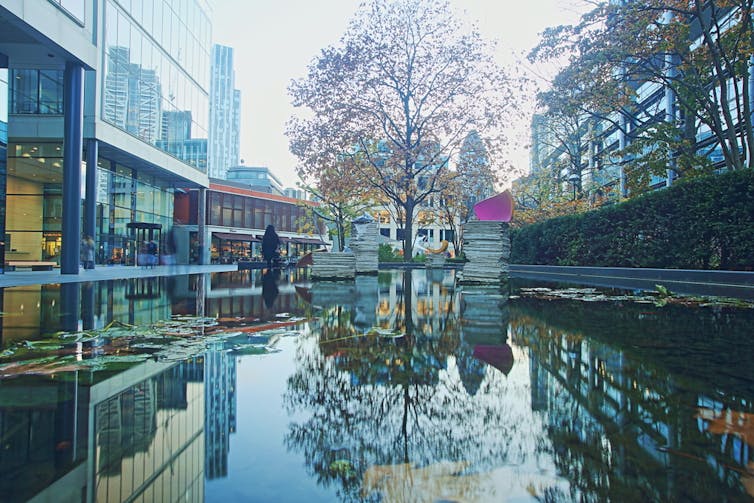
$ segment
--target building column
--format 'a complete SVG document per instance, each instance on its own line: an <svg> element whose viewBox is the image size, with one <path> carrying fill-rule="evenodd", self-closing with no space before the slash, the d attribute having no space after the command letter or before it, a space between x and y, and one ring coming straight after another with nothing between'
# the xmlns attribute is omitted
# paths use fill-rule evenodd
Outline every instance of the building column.
<svg viewBox="0 0 754 503"><path fill-rule="evenodd" d="M84 234L92 237L97 244L96 227L96 210L97 182L98 170L97 166L98 152L98 143L96 139L88 139L87 145L85 191L84 208Z"/></svg>
<svg viewBox="0 0 754 503"><path fill-rule="evenodd" d="M676 126L676 96L673 88L666 83L664 93L665 120L668 124ZM666 78L666 82L671 81L677 77L677 57L673 54L666 54L665 59L663 73ZM676 152L672 150L669 154L669 164L666 170L666 187L671 186L675 177L676 162ZM665 24L670 24L674 18L672 12L667 11L663 17Z"/></svg>
<svg viewBox="0 0 754 503"><path fill-rule="evenodd" d="M207 188L199 188L198 203L197 236L199 244L199 254L198 259L200 265L210 264L210 252L209 247L210 243L206 233Z"/></svg>
<svg viewBox="0 0 754 503"><path fill-rule="evenodd" d="M83 111L84 69L82 65L74 62L67 62L64 74L64 101L63 178L62 225L61 274L79 274L81 229L81 212L80 208L81 200L81 168L83 144Z"/></svg>
<svg viewBox="0 0 754 503"><path fill-rule="evenodd" d="M626 161L625 155L622 155L620 160L619 173L619 201L627 197L627 186L626 175L624 166ZM624 114L622 112L620 117L619 146L619 150L623 151L627 145L627 139L626 130L628 122Z"/></svg>

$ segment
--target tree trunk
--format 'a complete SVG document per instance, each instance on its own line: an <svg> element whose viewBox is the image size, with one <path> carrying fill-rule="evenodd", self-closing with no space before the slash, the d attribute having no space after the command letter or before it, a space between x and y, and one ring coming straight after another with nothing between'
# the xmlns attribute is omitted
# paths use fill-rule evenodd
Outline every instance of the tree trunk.
<svg viewBox="0 0 754 503"><path fill-rule="evenodd" d="M345 247L345 239L344 232L345 232L344 228L343 219L340 217L337 223L338 237L338 244L340 252L344 251Z"/></svg>
<svg viewBox="0 0 754 503"><path fill-rule="evenodd" d="M413 257L413 217L414 205L413 200L410 196L407 202L403 205L405 212L404 241L403 245L404 257L404 262L410 262Z"/></svg>

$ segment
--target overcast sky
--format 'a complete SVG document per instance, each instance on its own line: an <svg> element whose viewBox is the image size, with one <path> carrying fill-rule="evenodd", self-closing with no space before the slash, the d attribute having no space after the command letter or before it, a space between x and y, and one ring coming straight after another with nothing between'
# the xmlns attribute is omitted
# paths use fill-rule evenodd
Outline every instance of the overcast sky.
<svg viewBox="0 0 754 503"><path fill-rule="evenodd" d="M304 77L307 66L323 47L337 43L359 4L359 0L213 0L213 42L234 47L234 62L236 73L236 86L242 94L241 137L240 153L245 164L268 166L289 187L299 181L295 174L296 158L288 151L288 141L284 133L285 122L294 111L287 93L287 87L291 79ZM539 34L545 27L575 22L585 9L583 0L450 0L455 7L466 11L469 19L478 21L483 36L499 40L498 59L501 66L516 62L512 54L523 52L535 45ZM520 150L515 156L515 163L529 166L525 150ZM527 133L528 124L516 125L519 132Z"/></svg>

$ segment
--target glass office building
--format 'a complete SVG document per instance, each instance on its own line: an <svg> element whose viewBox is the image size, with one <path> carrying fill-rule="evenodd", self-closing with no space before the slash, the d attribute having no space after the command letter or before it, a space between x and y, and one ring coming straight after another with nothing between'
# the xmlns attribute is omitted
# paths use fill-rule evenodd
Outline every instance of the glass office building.
<svg viewBox="0 0 754 503"><path fill-rule="evenodd" d="M205 0L58 0L22 6L17 2L0 0L0 159L0 224L3 238L2 265L39 261L60 266L63 273L78 273L78 248L82 236L91 235L96 243L96 263L133 263L141 242L153 239L162 242L172 226L175 189L207 187L206 161L209 115L209 75L211 40L210 7Z"/></svg>

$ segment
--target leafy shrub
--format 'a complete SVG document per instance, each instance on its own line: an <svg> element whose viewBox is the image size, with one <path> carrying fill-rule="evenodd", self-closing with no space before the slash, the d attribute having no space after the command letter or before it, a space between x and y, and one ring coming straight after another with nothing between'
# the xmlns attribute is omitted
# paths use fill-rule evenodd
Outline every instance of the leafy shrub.
<svg viewBox="0 0 754 503"><path fill-rule="evenodd" d="M527 226L512 232L511 263L525 264L706 269L754 270L754 170L748 169L738 171L680 181L668 188L643 195L622 203L586 213L560 217Z"/></svg>
<svg viewBox="0 0 754 503"><path fill-rule="evenodd" d="M402 257L396 253L390 245L384 243L379 245L378 252L378 262L402 262Z"/></svg>

